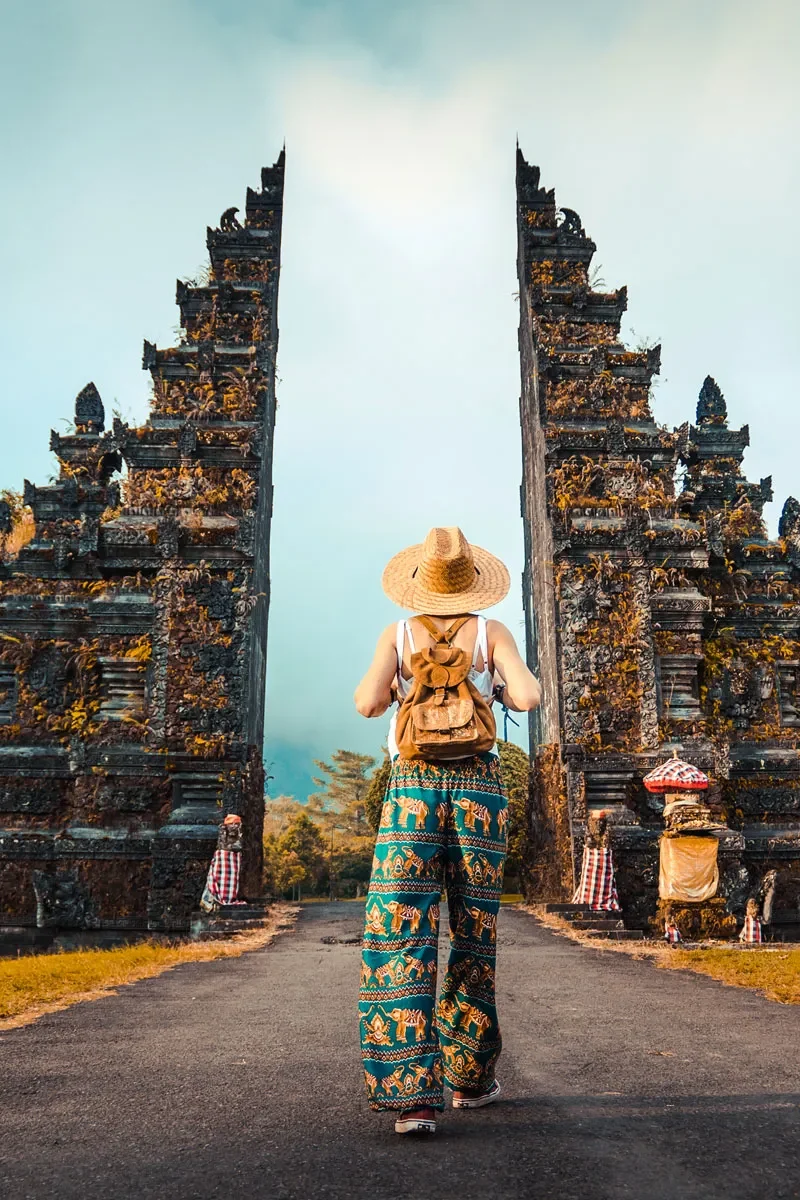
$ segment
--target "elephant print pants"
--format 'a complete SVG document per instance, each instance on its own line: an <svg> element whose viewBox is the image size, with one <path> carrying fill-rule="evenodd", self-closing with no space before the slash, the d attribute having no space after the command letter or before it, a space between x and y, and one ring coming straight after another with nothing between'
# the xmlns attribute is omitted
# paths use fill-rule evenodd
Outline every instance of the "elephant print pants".
<svg viewBox="0 0 800 1200"><path fill-rule="evenodd" d="M501 1045L495 1007L496 924L504 868L508 810L496 755L483 755L441 764L394 759L384 804L366 906L360 997L361 1038L368 1098L372 1109L444 1108L443 1083L455 1089L490 1087ZM450 959L437 1005L436 998L439 904L443 880L446 885L450 932Z"/></svg>

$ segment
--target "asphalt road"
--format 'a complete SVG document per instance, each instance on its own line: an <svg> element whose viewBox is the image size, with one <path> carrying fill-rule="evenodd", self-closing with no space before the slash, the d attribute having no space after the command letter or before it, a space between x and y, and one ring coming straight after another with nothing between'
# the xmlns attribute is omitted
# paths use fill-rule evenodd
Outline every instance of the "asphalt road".
<svg viewBox="0 0 800 1200"><path fill-rule="evenodd" d="M0 1197L68 1200L238 1197L442 1200L607 1200L772 1200L800 1196L800 1009L773 1004L743 990L573 944L544 930L522 912L504 910L501 921L498 991L505 1046L498 1074L504 1087L504 1102L478 1112L446 1112L433 1139L421 1141L396 1137L390 1116L370 1113L363 1098L355 1015L359 949L361 906L342 903L304 908L297 928L261 953L203 964L189 964L95 1002L82 1004L0 1036Z"/></svg>

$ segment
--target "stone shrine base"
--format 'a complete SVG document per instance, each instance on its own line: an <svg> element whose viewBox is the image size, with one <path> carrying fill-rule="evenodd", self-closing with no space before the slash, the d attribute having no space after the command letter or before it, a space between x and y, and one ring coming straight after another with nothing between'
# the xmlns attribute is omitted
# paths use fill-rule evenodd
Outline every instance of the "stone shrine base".
<svg viewBox="0 0 800 1200"><path fill-rule="evenodd" d="M736 937L738 930L738 923L735 916L726 911L726 900L722 897L716 897L702 902L684 902L672 900L658 900L655 919L651 928L656 935L663 933L667 912L670 913L684 940L689 941L698 941L710 938L726 938Z"/></svg>

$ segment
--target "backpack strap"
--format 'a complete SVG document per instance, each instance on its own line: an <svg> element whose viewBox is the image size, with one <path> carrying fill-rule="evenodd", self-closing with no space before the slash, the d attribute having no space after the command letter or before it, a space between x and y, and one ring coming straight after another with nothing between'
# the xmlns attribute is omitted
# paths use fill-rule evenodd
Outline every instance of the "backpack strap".
<svg viewBox="0 0 800 1200"><path fill-rule="evenodd" d="M452 623L446 630L440 630L428 616L422 615L417 615L416 619L420 622L433 638L436 644L446 643L450 645L455 635L470 618L471 614L458 617Z"/></svg>

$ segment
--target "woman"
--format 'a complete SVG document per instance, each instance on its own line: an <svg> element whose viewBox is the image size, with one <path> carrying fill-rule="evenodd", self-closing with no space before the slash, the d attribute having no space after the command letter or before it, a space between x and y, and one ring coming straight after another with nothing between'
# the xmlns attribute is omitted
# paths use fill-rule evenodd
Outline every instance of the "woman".
<svg viewBox="0 0 800 1200"><path fill-rule="evenodd" d="M445 761L430 761L411 750L404 731L399 752L395 711L388 736L392 767L377 840L366 913L360 999L362 1043L368 1096L372 1109L397 1111L397 1133L434 1133L436 1112L444 1108L443 1083L453 1090L453 1107L474 1108L493 1102L501 1091L493 1073L501 1045L494 998L495 934L506 847L507 801L501 781L496 747ZM374 660L355 693L356 708L365 717L380 717L396 699L400 707L414 685L411 659L419 680L422 661L429 647L447 645L470 656L469 680L478 696L490 704L495 699L514 711L529 711L540 704L540 686L523 661L506 626L475 614L501 601L509 589L508 571L498 559L466 541L459 528L434 528L422 544L411 547L392 558L383 574L383 590L401 607L424 615L389 626L379 638ZM435 1000L439 905L443 878L447 887L451 951L438 1005ZM492 714L477 699L476 707L489 717L488 743L491 747Z"/></svg>

